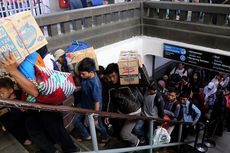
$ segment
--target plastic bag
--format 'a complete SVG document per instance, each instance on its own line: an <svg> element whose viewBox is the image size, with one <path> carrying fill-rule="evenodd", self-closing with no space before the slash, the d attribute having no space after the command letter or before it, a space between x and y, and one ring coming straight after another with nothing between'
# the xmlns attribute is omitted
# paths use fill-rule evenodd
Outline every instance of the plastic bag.
<svg viewBox="0 0 230 153"><path fill-rule="evenodd" d="M153 140L153 144L156 145L169 143L171 139L170 135L168 134L167 130L162 127L158 127L154 132Z"/></svg>

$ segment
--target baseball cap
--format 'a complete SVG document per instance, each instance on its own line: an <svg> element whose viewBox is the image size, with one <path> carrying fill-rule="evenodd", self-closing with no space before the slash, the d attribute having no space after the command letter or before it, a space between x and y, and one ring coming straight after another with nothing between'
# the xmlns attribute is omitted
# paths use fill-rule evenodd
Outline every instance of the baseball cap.
<svg viewBox="0 0 230 153"><path fill-rule="evenodd" d="M58 49L56 52L55 50L54 57L56 61L60 58L58 57L60 57L64 55L65 53L63 49Z"/></svg>

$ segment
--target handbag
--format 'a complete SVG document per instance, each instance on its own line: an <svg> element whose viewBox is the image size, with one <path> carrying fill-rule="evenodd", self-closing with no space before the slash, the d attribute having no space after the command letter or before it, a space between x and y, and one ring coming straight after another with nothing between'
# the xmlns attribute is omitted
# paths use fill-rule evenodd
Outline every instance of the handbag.
<svg viewBox="0 0 230 153"><path fill-rule="evenodd" d="M76 89L74 81L71 73L68 73L55 70L36 65L35 66L35 72L36 78L35 80L31 80L36 86L39 92L39 95L36 97L34 97L30 95L28 95L26 101L31 102L43 103L48 104L58 104L64 101L68 96L72 95L75 89Z"/></svg>

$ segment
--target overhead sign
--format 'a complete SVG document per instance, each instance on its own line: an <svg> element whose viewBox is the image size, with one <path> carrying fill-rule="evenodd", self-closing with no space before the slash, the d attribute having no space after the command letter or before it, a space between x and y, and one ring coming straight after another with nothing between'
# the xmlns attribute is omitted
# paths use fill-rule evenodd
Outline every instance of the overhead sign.
<svg viewBox="0 0 230 153"><path fill-rule="evenodd" d="M169 44L164 44L163 50L163 57L170 59L171 59L198 66L210 69L227 73L230 73L230 67L229 56L226 56L219 54L207 52L194 49L177 46Z"/></svg>

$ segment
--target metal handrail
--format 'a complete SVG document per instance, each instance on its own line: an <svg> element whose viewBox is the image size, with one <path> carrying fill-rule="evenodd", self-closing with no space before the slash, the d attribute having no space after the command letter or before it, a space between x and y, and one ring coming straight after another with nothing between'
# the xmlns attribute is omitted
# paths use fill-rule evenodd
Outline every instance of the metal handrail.
<svg viewBox="0 0 230 153"><path fill-rule="evenodd" d="M148 117L133 115L128 115L116 113L103 112L93 111L95 110L82 109L68 106L56 105L50 105L34 103L27 103L22 101L9 99L1 99L0 97L0 105L10 107L38 110L58 112L71 112L84 114L88 117L89 121L90 131L92 138L92 143L94 151L84 152L87 153L118 153L131 151L144 150L149 150L149 153L152 153L152 149L157 148L173 146L191 143L195 141L185 142L180 142L181 138L183 124L193 124L190 122L173 121L163 120L158 118ZM149 127L150 125L149 131L150 135L149 140L150 140L148 145L135 147L120 148L103 150L99 150L98 147L97 137L95 127L94 119L93 117L94 115L98 115L106 117L128 119L135 120L139 119L148 121L150 122ZM153 132L154 122L169 122L171 123L180 124L180 127L178 141L177 143L173 143L157 145L154 145L152 139L153 141Z"/></svg>
<svg viewBox="0 0 230 153"><path fill-rule="evenodd" d="M174 121L166 120L158 118L153 117L149 117L134 115L123 114L117 113L107 112L101 111L96 111L88 109L85 109L67 106L59 105L52 105L36 103L28 103L23 101L11 99L4 99L0 98L0 105L4 106L21 108L26 109L41 110L45 111L62 112L70 112L83 114L87 115L92 114L96 114L105 117L116 118L127 119L136 120L141 119L139 120L144 120L148 121L153 120L156 122L164 122L178 124L192 124L192 122Z"/></svg>

